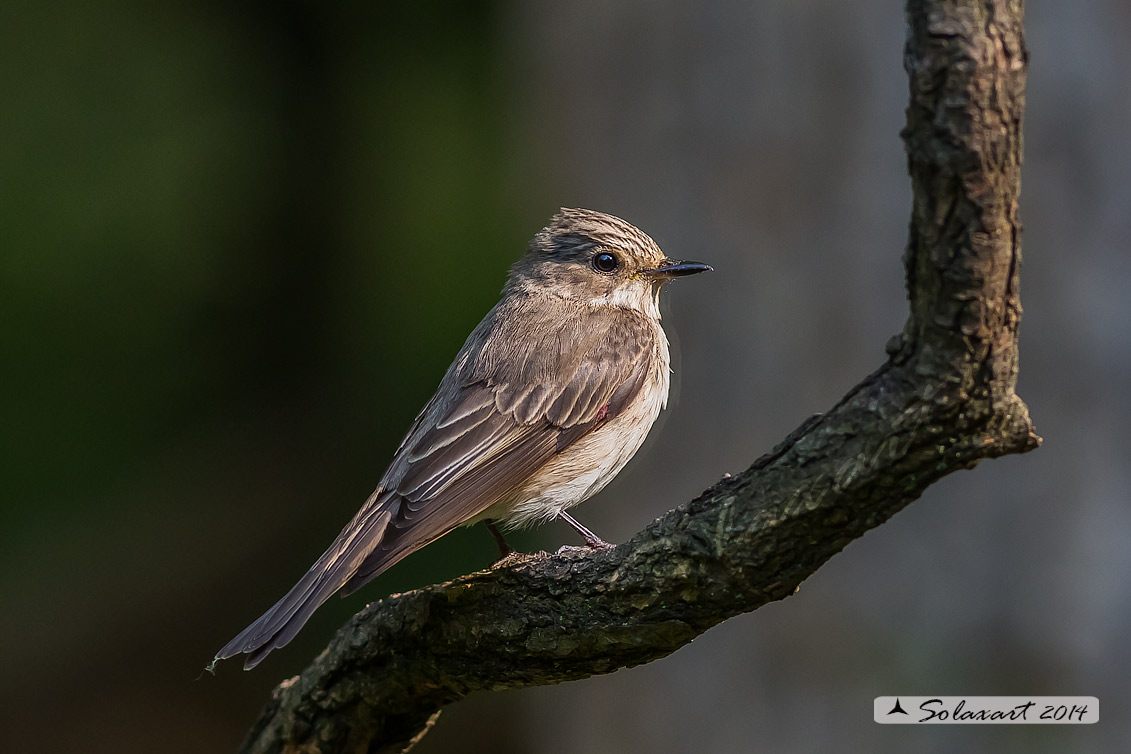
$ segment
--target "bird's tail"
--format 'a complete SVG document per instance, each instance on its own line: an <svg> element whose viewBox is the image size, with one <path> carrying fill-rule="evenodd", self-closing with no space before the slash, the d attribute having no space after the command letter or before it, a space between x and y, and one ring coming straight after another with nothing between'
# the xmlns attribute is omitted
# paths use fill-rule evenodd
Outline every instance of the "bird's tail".
<svg viewBox="0 0 1131 754"><path fill-rule="evenodd" d="M272 651L289 643L319 606L351 579L365 560L381 542L391 519L392 495L379 489L371 497L354 518L342 531L331 546L292 589L264 614L217 652L207 669L212 671L217 661L247 653L244 670L252 669Z"/></svg>

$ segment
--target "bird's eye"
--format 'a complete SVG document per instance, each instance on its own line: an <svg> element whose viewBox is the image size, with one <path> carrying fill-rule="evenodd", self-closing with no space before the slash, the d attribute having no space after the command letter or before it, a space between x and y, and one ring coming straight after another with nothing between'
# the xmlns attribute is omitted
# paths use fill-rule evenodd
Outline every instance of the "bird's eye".
<svg viewBox="0 0 1131 754"><path fill-rule="evenodd" d="M619 265L619 260L615 254L608 252L601 252L593 256L592 260L592 264L595 269L604 273L610 273L616 270Z"/></svg>

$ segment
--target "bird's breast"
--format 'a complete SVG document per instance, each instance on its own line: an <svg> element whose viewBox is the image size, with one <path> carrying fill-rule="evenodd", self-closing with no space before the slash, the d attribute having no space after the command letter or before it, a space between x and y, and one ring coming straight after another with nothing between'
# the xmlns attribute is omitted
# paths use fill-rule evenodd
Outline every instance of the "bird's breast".
<svg viewBox="0 0 1131 754"><path fill-rule="evenodd" d="M558 454L548 463L531 476L527 483L499 503L492 512L496 518L504 519L508 526L519 527L541 523L552 519L561 511L585 500L599 492L617 475L640 448L667 400L670 382L670 360L667 339L657 322L656 349L651 360L651 373L646 384L620 413Z"/></svg>

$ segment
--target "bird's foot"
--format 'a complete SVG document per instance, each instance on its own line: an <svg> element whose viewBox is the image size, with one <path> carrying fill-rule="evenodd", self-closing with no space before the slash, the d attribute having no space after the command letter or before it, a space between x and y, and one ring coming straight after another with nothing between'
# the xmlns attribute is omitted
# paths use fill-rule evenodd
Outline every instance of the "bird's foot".
<svg viewBox="0 0 1131 754"><path fill-rule="evenodd" d="M557 516L566 522L572 527L581 535L586 546L591 549L602 550L611 549L616 546L605 541L564 511L560 511Z"/></svg>
<svg viewBox="0 0 1131 754"><path fill-rule="evenodd" d="M544 553L536 553L528 554L512 550L494 563L490 569L504 568L516 565L536 559L540 555L544 555Z"/></svg>
<svg viewBox="0 0 1131 754"><path fill-rule="evenodd" d="M603 540L598 537L594 536L585 538L585 544L587 548L598 550L604 550L616 548L616 545Z"/></svg>

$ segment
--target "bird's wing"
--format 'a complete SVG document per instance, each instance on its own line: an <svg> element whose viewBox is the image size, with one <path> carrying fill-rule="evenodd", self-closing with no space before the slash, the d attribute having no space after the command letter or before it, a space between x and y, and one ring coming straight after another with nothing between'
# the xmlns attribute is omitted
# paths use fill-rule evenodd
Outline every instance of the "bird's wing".
<svg viewBox="0 0 1131 754"><path fill-rule="evenodd" d="M522 352L509 352L511 345L524 340L503 330L460 368L460 398L446 414L406 444L398 460L403 464L394 487L402 502L382 540L345 586L345 594L351 593L404 556L469 521L526 480L554 456L623 411L647 383L654 365L649 357L657 342L653 324L631 313L599 310L584 319L563 317L542 337L525 339L527 346ZM522 320L517 317L503 317L504 324Z"/></svg>
<svg viewBox="0 0 1131 754"><path fill-rule="evenodd" d="M267 612L217 653L216 660L248 653L244 668L251 669L271 651L289 642L319 605L344 586L349 594L410 553L479 514L534 473L552 457L621 412L648 382L656 334L651 323L628 312L592 311L585 318L562 316L545 333L513 332L517 319L500 304L472 334L438 391L418 417L377 490L301 580Z"/></svg>

